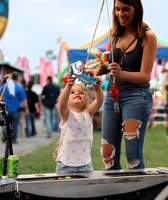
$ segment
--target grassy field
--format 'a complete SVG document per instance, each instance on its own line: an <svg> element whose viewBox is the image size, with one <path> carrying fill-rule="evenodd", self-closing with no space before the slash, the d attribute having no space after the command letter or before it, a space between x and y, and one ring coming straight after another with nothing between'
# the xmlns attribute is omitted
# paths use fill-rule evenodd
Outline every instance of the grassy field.
<svg viewBox="0 0 168 200"><path fill-rule="evenodd" d="M146 133L146 135L144 147L144 155L145 159L146 167L159 167L163 166L168 167L168 140L166 140L166 128L162 126L159 126L152 129L148 129ZM23 156L20 156L20 160L19 167L20 174L45 173L51 173L55 172L55 162L52 158L52 154L54 150L56 144L56 140L50 143L50 144L33 151L30 153ZM101 132L95 131L94 134L94 141L92 150L92 154L93 164L94 170L104 170L104 165L100 154L101 138ZM122 168L124 169L126 168L125 149L124 142L122 145L122 153L121 158Z"/></svg>

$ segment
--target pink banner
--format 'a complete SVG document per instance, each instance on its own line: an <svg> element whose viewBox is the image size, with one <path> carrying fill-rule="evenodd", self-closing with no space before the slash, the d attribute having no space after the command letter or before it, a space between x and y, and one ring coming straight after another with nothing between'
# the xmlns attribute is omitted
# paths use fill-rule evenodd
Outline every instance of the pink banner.
<svg viewBox="0 0 168 200"><path fill-rule="evenodd" d="M50 61L46 61L44 58L40 58L40 66L39 64L40 68L40 86L43 87L44 87L44 86L46 83L46 79L49 75L50 76L53 78L54 72L52 63Z"/></svg>
<svg viewBox="0 0 168 200"><path fill-rule="evenodd" d="M23 75L25 80L26 80L27 83L31 78L29 64L29 62L27 58L23 56L19 56L17 59L16 64L17 66L25 69L25 71Z"/></svg>

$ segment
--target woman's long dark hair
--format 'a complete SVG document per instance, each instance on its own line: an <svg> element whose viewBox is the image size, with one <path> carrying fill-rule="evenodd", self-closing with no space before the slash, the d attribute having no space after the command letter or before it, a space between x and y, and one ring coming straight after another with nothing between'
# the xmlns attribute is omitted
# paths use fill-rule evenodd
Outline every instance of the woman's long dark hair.
<svg viewBox="0 0 168 200"><path fill-rule="evenodd" d="M123 3L134 7L135 9L135 15L132 24L134 30L137 36L137 37L142 38L144 35L146 29L150 27L144 22L143 21L143 7L141 1L142 0L118 0ZM115 14L115 4L116 0L114 0L114 2L112 14L112 19L113 23L111 31L111 35L112 37L122 35L123 31L124 31L124 27L121 26Z"/></svg>

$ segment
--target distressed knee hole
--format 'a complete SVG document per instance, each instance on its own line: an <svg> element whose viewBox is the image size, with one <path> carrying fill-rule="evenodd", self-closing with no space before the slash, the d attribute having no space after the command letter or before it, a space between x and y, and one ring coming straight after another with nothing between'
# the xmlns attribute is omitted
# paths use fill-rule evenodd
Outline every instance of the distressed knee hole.
<svg viewBox="0 0 168 200"><path fill-rule="evenodd" d="M114 159L113 159L115 155L115 149L114 145L108 143L106 140L102 139L101 155L103 157L103 161L105 165L105 168L108 169L114 165Z"/></svg>
<svg viewBox="0 0 168 200"><path fill-rule="evenodd" d="M128 168L131 169L132 169L138 166L140 162L139 160L132 160L134 161L129 161L128 164Z"/></svg>
<svg viewBox="0 0 168 200"><path fill-rule="evenodd" d="M138 137L139 139L139 128L141 127L142 123L141 121L133 119L128 119L130 120L125 120L122 125L123 127L123 129L122 130L124 135L126 139L130 140L135 138Z"/></svg>

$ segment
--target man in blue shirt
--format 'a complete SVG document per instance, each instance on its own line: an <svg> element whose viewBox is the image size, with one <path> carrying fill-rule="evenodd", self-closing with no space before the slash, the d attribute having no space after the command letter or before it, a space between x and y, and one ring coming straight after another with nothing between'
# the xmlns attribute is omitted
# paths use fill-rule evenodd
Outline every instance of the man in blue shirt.
<svg viewBox="0 0 168 200"><path fill-rule="evenodd" d="M11 124L13 128L12 143L17 143L16 138L17 140L20 116L19 112L21 108L24 108L26 113L29 113L27 101L27 97L26 93L24 89L18 82L18 74L17 72L13 72L11 76L12 81L11 79L8 83L4 93L3 100L6 103L8 112L9 121ZM6 127L3 127L4 132L4 136L3 141L5 141L6 129ZM4 83L0 89L0 93L1 95L5 85Z"/></svg>
<svg viewBox="0 0 168 200"><path fill-rule="evenodd" d="M52 137L52 133L54 129L55 123L55 118L57 115L56 107L55 107L57 99L60 93L60 88L52 82L52 77L50 76L48 76L46 80L47 82L47 83L44 87L41 96L42 103L44 112L45 120L47 128L47 138L51 138Z"/></svg>

